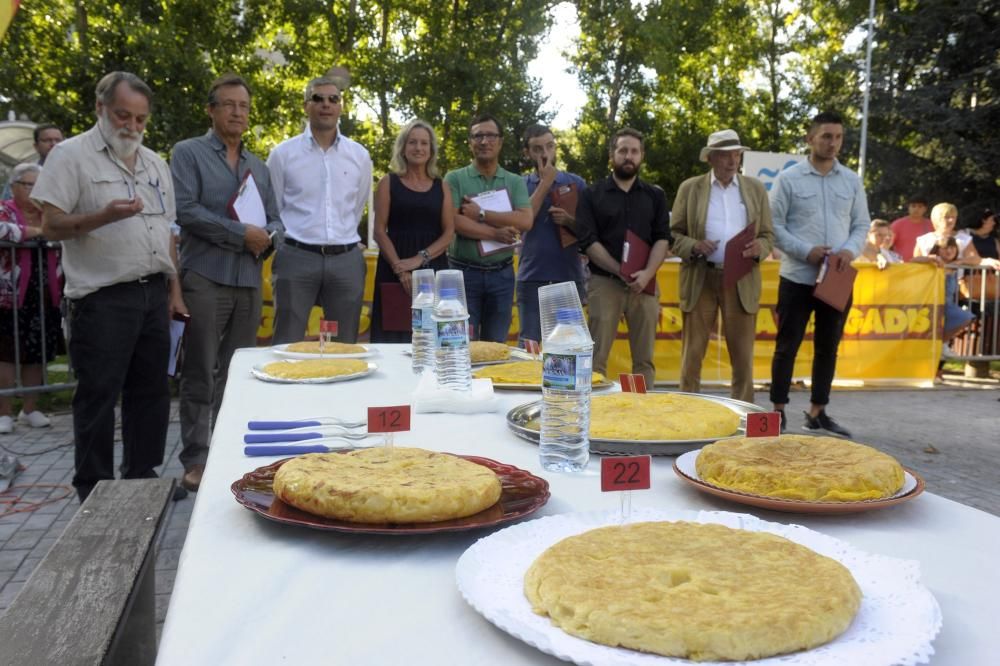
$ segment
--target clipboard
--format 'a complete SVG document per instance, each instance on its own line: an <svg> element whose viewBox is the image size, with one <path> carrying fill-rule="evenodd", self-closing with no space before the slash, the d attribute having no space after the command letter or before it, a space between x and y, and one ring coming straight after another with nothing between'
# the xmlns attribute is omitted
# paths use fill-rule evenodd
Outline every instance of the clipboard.
<svg viewBox="0 0 1000 666"><path fill-rule="evenodd" d="M551 190L550 194L553 206L563 209L571 216L575 218L575 213L578 201L578 189L575 183L570 183L561 185L554 185ZM572 231L565 226L556 224L556 227L559 235L561 247L566 248L578 242L578 239Z"/></svg>
<svg viewBox="0 0 1000 666"><path fill-rule="evenodd" d="M170 350L167 371L168 376L172 377L176 377L178 368L182 363L180 362L183 346L183 339L187 324L191 321L191 314L174 313L169 323L170 345Z"/></svg>
<svg viewBox="0 0 1000 666"><path fill-rule="evenodd" d="M853 292L853 286L858 270L848 263L842 272L830 267L830 255L826 255L821 266L813 293L814 297L841 312L844 311Z"/></svg>
<svg viewBox="0 0 1000 666"><path fill-rule="evenodd" d="M407 293L400 282L384 282L379 285L381 301L382 329L387 332L397 332L412 331L412 313L411 309L412 301L411 296Z"/></svg>
<svg viewBox="0 0 1000 666"><path fill-rule="evenodd" d="M751 272L756 262L753 257L746 257L742 255L745 246L753 241L757 235L755 225L751 223L727 242L724 253L723 270L723 289L730 289L736 285L740 279Z"/></svg>
<svg viewBox="0 0 1000 666"><path fill-rule="evenodd" d="M265 228L267 221L263 200L260 194L259 189L251 171L247 169L239 187L227 205L227 210L232 218L244 224Z"/></svg>
<svg viewBox="0 0 1000 666"><path fill-rule="evenodd" d="M506 187L495 190L484 191L470 198L483 210L493 212L513 212L513 206ZM479 240L477 243L479 255L485 257L500 252L509 251L518 246L520 242L508 244L490 240Z"/></svg>
<svg viewBox="0 0 1000 666"><path fill-rule="evenodd" d="M628 228L625 237L622 253L622 258L619 275L627 282L633 281L630 274L645 269L651 249L649 244ZM655 277L644 287L643 294L655 295Z"/></svg>

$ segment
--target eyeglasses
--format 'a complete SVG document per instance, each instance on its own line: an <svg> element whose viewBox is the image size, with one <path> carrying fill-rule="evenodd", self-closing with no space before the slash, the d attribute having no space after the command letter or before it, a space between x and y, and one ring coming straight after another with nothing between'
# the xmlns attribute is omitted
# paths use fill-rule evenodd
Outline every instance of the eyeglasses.
<svg viewBox="0 0 1000 666"><path fill-rule="evenodd" d="M231 112L238 110L244 113L249 113L250 109L250 104L246 102L239 102L239 103L229 100L215 104Z"/></svg>
<svg viewBox="0 0 1000 666"><path fill-rule="evenodd" d="M17 184L29 189L33 188L35 186L35 182L32 182L20 180L15 180L13 184Z"/></svg>
<svg viewBox="0 0 1000 666"><path fill-rule="evenodd" d="M478 133L470 136L470 140L477 143L483 143L487 142L491 143L496 141L502 136L498 133Z"/></svg>
<svg viewBox="0 0 1000 666"><path fill-rule="evenodd" d="M324 96L319 94L313 94L310 99L313 103L320 104L327 100L331 104L338 104L342 101L340 95L333 94Z"/></svg>

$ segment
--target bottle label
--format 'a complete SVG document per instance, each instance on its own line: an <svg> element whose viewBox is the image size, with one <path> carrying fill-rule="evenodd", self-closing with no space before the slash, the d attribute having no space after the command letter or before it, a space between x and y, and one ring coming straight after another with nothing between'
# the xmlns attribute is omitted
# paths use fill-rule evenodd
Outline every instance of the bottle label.
<svg viewBox="0 0 1000 666"><path fill-rule="evenodd" d="M435 329L434 322L432 317L433 307L427 307L423 308L411 308L411 327L413 331L422 330L433 333Z"/></svg>
<svg viewBox="0 0 1000 666"><path fill-rule="evenodd" d="M458 321L442 321L436 322L437 328L437 345L442 348L459 348L468 346L468 341L467 322L463 320Z"/></svg>
<svg viewBox="0 0 1000 666"><path fill-rule="evenodd" d="M591 388L592 372L592 355L588 353L573 354L549 353L543 353L543 387L566 390L585 390Z"/></svg>

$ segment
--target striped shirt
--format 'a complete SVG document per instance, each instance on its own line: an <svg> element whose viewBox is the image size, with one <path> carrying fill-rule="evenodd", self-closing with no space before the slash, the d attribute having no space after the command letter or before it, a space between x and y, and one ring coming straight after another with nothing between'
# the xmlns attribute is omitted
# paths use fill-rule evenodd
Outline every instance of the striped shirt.
<svg viewBox="0 0 1000 666"><path fill-rule="evenodd" d="M237 172L231 169L226 159L226 146L213 131L209 130L205 135L181 141L172 150L170 164L174 184L177 212L177 223L181 228L180 269L192 271L221 285L259 288L261 279L261 262L244 246L245 226L232 218L228 209L248 170L252 173L264 202L268 232L282 229L269 172L264 162L241 146Z"/></svg>

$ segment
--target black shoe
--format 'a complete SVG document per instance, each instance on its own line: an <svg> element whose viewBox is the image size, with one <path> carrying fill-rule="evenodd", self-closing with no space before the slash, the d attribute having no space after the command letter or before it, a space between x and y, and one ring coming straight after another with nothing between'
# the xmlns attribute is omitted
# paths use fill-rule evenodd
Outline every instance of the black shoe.
<svg viewBox="0 0 1000 666"><path fill-rule="evenodd" d="M189 491L180 485L176 485L173 490L172 501L179 501L184 499L188 497Z"/></svg>
<svg viewBox="0 0 1000 666"><path fill-rule="evenodd" d="M784 434L787 430L787 418L784 410L783 409L779 410L774 410L779 413L780 417L780 423L779 434Z"/></svg>
<svg viewBox="0 0 1000 666"><path fill-rule="evenodd" d="M804 431L816 433L825 433L834 436L846 438L851 438L851 433L826 414L825 410L821 410L816 417L811 417L808 412L804 412L805 418L805 422L803 426Z"/></svg>

